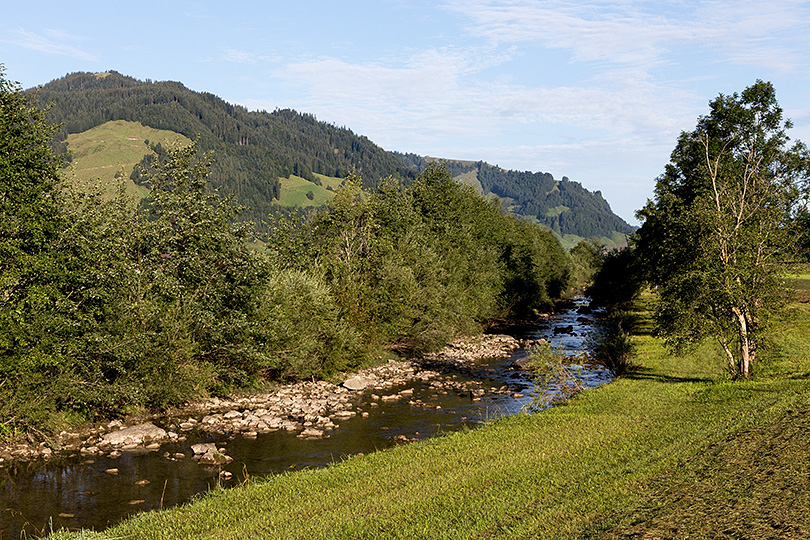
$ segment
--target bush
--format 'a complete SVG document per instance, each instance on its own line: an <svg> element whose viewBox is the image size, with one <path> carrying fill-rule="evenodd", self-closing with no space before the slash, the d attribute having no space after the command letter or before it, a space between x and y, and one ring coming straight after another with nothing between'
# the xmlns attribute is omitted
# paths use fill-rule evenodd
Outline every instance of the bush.
<svg viewBox="0 0 810 540"><path fill-rule="evenodd" d="M314 377L322 378L337 371L356 367L366 358L359 335L340 315L340 310L322 276L292 269L273 272L260 295L259 309L255 312L253 323L256 327L254 341L261 346L269 360L266 369L266 375L278 379L304 379Z"/></svg>
<svg viewBox="0 0 810 540"><path fill-rule="evenodd" d="M632 360L635 350L630 331L634 323L632 314L625 310L617 309L609 314L605 322L603 330L594 337L591 348L594 353L595 360L611 370L615 376L624 374L632 369Z"/></svg>

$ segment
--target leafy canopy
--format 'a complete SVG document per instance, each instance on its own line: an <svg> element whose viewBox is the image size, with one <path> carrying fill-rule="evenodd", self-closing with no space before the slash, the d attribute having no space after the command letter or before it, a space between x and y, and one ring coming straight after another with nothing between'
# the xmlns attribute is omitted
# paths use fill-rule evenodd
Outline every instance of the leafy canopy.
<svg viewBox="0 0 810 540"><path fill-rule="evenodd" d="M658 287L661 300L657 316L658 330L676 346L697 342L708 336L716 337L726 353L730 371L738 375L749 376L767 317L779 304L778 274L780 265L791 252L794 222L810 172L810 159L806 147L800 141L790 145L786 131L792 124L784 120L772 84L758 81L740 94L721 95L710 103L710 113L699 118L695 130L681 134L664 173L657 180L654 198L637 214L644 224L636 235L636 244L649 281Z"/></svg>

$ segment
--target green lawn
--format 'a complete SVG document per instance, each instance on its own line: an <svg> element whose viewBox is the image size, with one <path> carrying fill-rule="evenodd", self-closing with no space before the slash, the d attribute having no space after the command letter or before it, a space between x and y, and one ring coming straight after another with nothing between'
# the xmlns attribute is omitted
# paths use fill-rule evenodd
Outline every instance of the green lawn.
<svg viewBox="0 0 810 540"><path fill-rule="evenodd" d="M638 306L636 371L625 377L538 414L509 417L471 431L457 433L348 460L325 469L302 471L250 482L239 488L215 491L190 504L166 511L141 514L103 533L58 533L55 538L222 539L288 538L295 539L447 538L562 539L585 538L800 538L810 535L809 452L806 435L810 422L810 346L806 341L810 325L808 304L795 304L780 323L764 364L753 381L733 382L726 377L715 349L708 345L688 356L672 357L650 333L649 295Z"/></svg>

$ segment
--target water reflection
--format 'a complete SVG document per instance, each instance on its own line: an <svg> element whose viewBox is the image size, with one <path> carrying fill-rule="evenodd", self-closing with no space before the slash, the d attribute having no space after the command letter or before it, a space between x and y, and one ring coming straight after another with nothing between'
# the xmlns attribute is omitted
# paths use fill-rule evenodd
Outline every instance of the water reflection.
<svg viewBox="0 0 810 540"><path fill-rule="evenodd" d="M17 539L23 530L29 534L42 534L54 529L104 528L134 513L177 505L219 484L234 485L247 476L260 476L309 467L322 467L358 453L368 453L406 442L478 425L483 422L514 414L531 405L538 389L528 374L512 369L514 359L527 352L520 350L511 358L485 361L464 372L443 374L456 382L478 381L477 385L486 390L511 389L505 394L486 392L482 398L471 392L449 392L428 382L415 382L390 390L394 393L412 387L413 394L396 401L373 399L370 391L357 398L357 416L338 421L339 427L324 439L300 439L293 433L278 431L259 435L254 439L191 432L185 442L165 444L157 451L141 453L126 452L117 458L69 456L46 463L21 464L0 469L0 538ZM544 338L573 358L583 351L596 319L583 300L570 310L529 331L524 337L532 339ZM223 468L233 474L232 480L220 481L218 469L201 467L192 458L191 445L198 442L215 442L225 447L234 461ZM581 366L579 373L584 387L596 386L611 379L607 370L593 366Z"/></svg>

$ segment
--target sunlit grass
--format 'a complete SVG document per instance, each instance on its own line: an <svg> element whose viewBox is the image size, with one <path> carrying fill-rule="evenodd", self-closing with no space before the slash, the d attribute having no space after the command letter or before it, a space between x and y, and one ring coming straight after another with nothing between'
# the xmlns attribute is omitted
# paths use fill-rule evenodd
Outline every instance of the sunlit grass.
<svg viewBox="0 0 810 540"><path fill-rule="evenodd" d="M648 296L638 305L635 342L637 370L607 386L584 392L567 402L537 414L505 418L482 427L348 460L326 469L303 471L250 482L240 488L213 492L188 505L163 512L145 513L102 533L73 536L60 533L57 538L211 539L216 538L450 538L613 538L640 518L645 519L670 482L660 480L674 474L671 484L679 487L695 474L694 467L725 470L725 454L713 455L714 448L762 426L780 422L789 411L810 410L807 374L809 346L801 341L810 329L808 306L798 306L783 320L756 380L735 382L726 377L719 354L710 344L681 357L671 356L650 333ZM730 484L722 490L743 489ZM684 487L681 500L690 492Z"/></svg>

